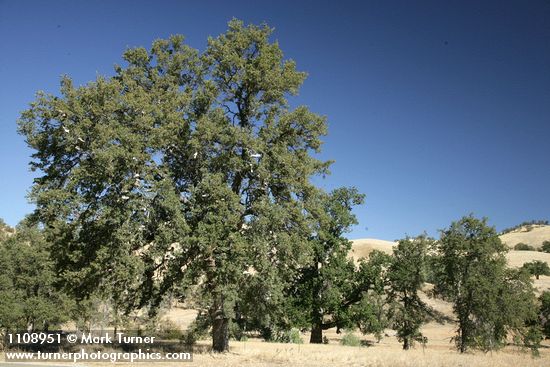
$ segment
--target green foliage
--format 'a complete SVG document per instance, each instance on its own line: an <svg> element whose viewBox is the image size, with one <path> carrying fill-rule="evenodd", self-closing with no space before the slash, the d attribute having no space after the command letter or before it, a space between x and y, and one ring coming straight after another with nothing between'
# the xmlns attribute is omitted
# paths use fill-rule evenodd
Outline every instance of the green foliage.
<svg viewBox="0 0 550 367"><path fill-rule="evenodd" d="M550 241L544 241L542 244L541 249L543 252L550 253Z"/></svg>
<svg viewBox="0 0 550 367"><path fill-rule="evenodd" d="M322 343L322 331L332 327L342 328L352 325L350 307L358 302L367 288L357 289L354 283L355 279L358 275L353 262L348 255L351 248L351 242L342 236L357 222L355 217L351 212L352 207L363 202L364 196L358 193L356 189L340 188L328 194L318 192L314 200L310 200L308 209L312 214L314 226L308 242L313 250L313 255L309 263L301 269L299 275L296 280L286 292L292 301L294 324L306 327L311 326L311 343Z"/></svg>
<svg viewBox="0 0 550 367"><path fill-rule="evenodd" d="M550 268L546 262L538 260L533 260L535 261L524 263L524 264L521 269L525 269L529 274L534 275L537 280L539 279L540 275L550 275Z"/></svg>
<svg viewBox="0 0 550 367"><path fill-rule="evenodd" d="M91 295L88 298L77 300L71 312L71 318L75 323L77 329L86 332L96 329L102 329L109 326L109 322L110 316L108 312L111 311L105 307L105 302L96 295Z"/></svg>
<svg viewBox="0 0 550 367"><path fill-rule="evenodd" d="M399 241L394 250L392 261L388 273L389 282L388 301L390 305L388 318L396 331L398 340L403 343L403 349L407 350L414 345L415 341L426 343L425 339L419 329L428 317L428 306L420 299L418 292L424 284L426 277L426 270L427 251L434 241L422 236L413 239L407 238Z"/></svg>
<svg viewBox="0 0 550 367"><path fill-rule="evenodd" d="M197 317L187 328L185 332L182 337L183 343L190 346L195 344L199 340L207 336L208 334L208 330L210 323L208 316L203 313L199 312Z"/></svg>
<svg viewBox="0 0 550 367"><path fill-rule="evenodd" d="M546 338L550 338L550 291L543 291L539 298L540 306L539 316L541 321L542 327L542 332Z"/></svg>
<svg viewBox="0 0 550 367"><path fill-rule="evenodd" d="M285 329L273 327L268 329L264 329L262 335L265 341L270 342L288 343L299 344L303 344L303 340L301 337L300 329L294 328Z"/></svg>
<svg viewBox="0 0 550 367"><path fill-rule="evenodd" d="M282 343L301 344L303 343L303 339L301 338L301 334L299 330L295 328L292 328L292 329L284 331L279 332L274 340L274 341Z"/></svg>
<svg viewBox="0 0 550 367"><path fill-rule="evenodd" d="M45 241L41 231L24 220L17 228L17 232L0 243L0 332L13 331L18 329L47 330L55 327L68 320L72 304L71 300L58 288L56 276L50 256L49 244Z"/></svg>
<svg viewBox="0 0 550 367"><path fill-rule="evenodd" d="M351 332L347 332L342 338L340 342L342 345L347 346L351 346L356 347L361 346L361 339Z"/></svg>
<svg viewBox="0 0 550 367"><path fill-rule="evenodd" d="M436 243L435 248L440 264L435 287L435 293L453 303L453 308L458 320L458 328L455 340L457 348L462 352L470 348L489 350L496 349L504 345L509 334L518 335L523 341L527 332L527 323L535 318L534 292L531 281L525 272L507 269L505 255L507 250L498 237L494 229L486 225L486 219L481 220L469 216L451 224L448 229L442 232L440 241Z"/></svg>
<svg viewBox="0 0 550 367"><path fill-rule="evenodd" d="M283 290L310 255L307 238L311 233L307 203L315 190L310 181L312 175L327 173L329 162L318 161L311 153L320 151L322 137L326 132L325 118L312 113L303 105L292 110L286 98L297 93L307 74L297 71L294 61L285 60L277 43L270 41L271 29L266 26L246 26L234 19L226 33L208 40L207 50L202 54L186 45L181 36L155 41L149 51L144 48L128 49L123 56L127 66L116 66L114 77L100 77L94 82L76 88L69 77L62 78L60 97L41 93L19 119L19 130L33 151L31 168L39 173L31 192L36 208L33 219L43 224L56 256L56 266L67 286L81 299L98 290L103 297L112 296L113 307L122 312L144 307L155 310L168 293L184 299L195 286L200 309L208 314L213 330L213 346L216 351L228 350L229 324L251 299L249 286L263 289L254 300L255 305L264 304L269 311L267 317L276 318L285 312L279 307ZM246 317L269 322L250 305Z"/></svg>
<svg viewBox="0 0 550 367"><path fill-rule="evenodd" d="M517 243L514 247L514 250L521 251L535 251L535 249L533 246L523 243L519 242L521 243Z"/></svg>
<svg viewBox="0 0 550 367"><path fill-rule="evenodd" d="M383 330L390 325L387 318L387 311L386 288L388 281L388 269L391 263L391 256L376 250L370 253L367 261L363 260L359 264L359 268L356 274L354 284L354 291L350 298L357 301L350 306L350 318L363 334L374 334L378 341L381 341Z"/></svg>

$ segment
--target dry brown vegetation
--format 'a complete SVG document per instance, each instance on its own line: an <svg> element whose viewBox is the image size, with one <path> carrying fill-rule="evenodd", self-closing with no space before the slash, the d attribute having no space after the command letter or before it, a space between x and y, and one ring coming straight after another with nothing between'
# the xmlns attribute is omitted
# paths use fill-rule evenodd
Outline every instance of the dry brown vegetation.
<svg viewBox="0 0 550 367"><path fill-rule="evenodd" d="M532 246L537 249L541 247L542 243L546 240L550 240L550 225L532 225L531 227L527 226L521 227L511 232L499 236L502 242L506 244L508 247L512 248L518 243L524 243Z"/></svg>
<svg viewBox="0 0 550 367"><path fill-rule="evenodd" d="M352 241L352 248L350 254L354 259L366 258L373 250L376 250L384 252L388 254L393 254L393 248L397 243L395 242L376 239L366 238L368 239L358 239Z"/></svg>
<svg viewBox="0 0 550 367"><path fill-rule="evenodd" d="M228 366L257 366L261 367L290 366L360 366L393 367L438 367L442 366L487 367L540 367L549 365L550 357L549 347L542 349L540 358L535 358L515 347L508 347L502 351L486 354L480 352L463 354L457 353L449 342L449 338L454 328L450 325L427 324L422 331L431 339L425 349L419 346L415 349L403 352L394 337L386 337L379 344L371 337L362 337L370 346L348 347L337 344L339 337L335 332L329 332L330 345L270 343L255 339L243 342L231 341L229 354L213 354L208 351L209 341L201 341L198 346L189 365L209 367ZM185 361L176 363L156 363L152 366L186 366ZM145 363L116 363L115 366L145 366ZM111 367L113 363L87 363L93 367ZM79 367L87 364L79 362Z"/></svg>
<svg viewBox="0 0 550 367"><path fill-rule="evenodd" d="M521 267L524 263L533 261L538 260L550 263L550 253L547 253L535 251L517 251L511 250L507 255L508 262L509 266L514 267Z"/></svg>

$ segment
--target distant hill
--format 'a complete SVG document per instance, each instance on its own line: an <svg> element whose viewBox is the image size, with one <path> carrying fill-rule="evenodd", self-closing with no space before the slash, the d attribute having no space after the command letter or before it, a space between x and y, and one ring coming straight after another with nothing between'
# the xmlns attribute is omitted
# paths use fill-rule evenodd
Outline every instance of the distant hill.
<svg viewBox="0 0 550 367"><path fill-rule="evenodd" d="M351 255L356 261L360 259L368 257L369 253L374 250L378 250L389 254L393 254L393 248L397 243L395 242L376 239L366 238L368 239L362 239L352 240L352 244Z"/></svg>
<svg viewBox="0 0 550 367"><path fill-rule="evenodd" d="M528 231L534 227L542 225L550 225L549 221L547 220L533 220L529 221L525 221L521 223L511 227L503 229L500 234L504 234L515 231L519 229L526 230Z"/></svg>
<svg viewBox="0 0 550 367"><path fill-rule="evenodd" d="M550 225L546 225L530 224L531 225L522 226L501 235L499 237L508 247L512 248L518 243L524 243L532 246L537 249L540 248L544 241L550 241ZM367 257L372 250L379 250L392 255L392 249L396 244L396 242L370 238L365 239L360 239L352 240L352 245L351 256L356 259Z"/></svg>
<svg viewBox="0 0 550 367"><path fill-rule="evenodd" d="M506 243L509 247L513 247L516 243L521 242L529 244L539 248L544 240L550 240L550 226L546 225L534 228L529 231L520 228L513 232L505 234L500 236L501 240ZM366 258L374 250L382 251L388 254L392 254L396 242L369 238L363 239L352 240L352 248L350 252L351 257L356 261L362 258ZM508 265L513 268L521 267L524 263L536 260L544 261L550 264L550 253L534 251L520 251L510 250L507 255ZM533 278L535 288L538 293L550 289L550 276L541 276L539 280ZM451 305L439 300L431 300L427 303L446 314L451 315L450 310Z"/></svg>
<svg viewBox="0 0 550 367"><path fill-rule="evenodd" d="M532 246L535 248L540 248L544 240L545 241L550 241L550 225L530 225L526 226L522 226L511 231L503 234L499 236L502 242L506 244L508 247L512 248L518 243L524 243Z"/></svg>

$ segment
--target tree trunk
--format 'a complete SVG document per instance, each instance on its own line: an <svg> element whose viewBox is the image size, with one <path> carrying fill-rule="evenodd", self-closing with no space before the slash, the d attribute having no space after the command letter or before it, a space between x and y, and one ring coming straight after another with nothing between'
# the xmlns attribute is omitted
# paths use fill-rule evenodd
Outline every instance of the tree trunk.
<svg viewBox="0 0 550 367"><path fill-rule="evenodd" d="M212 338L212 347L214 352L218 352L220 353L229 351L229 319L222 317L218 317L213 319Z"/></svg>
<svg viewBox="0 0 550 367"><path fill-rule="evenodd" d="M460 336L460 345L459 347L460 353L464 353L466 350L466 344L467 339L466 334L463 327L461 327Z"/></svg>
<svg viewBox="0 0 550 367"><path fill-rule="evenodd" d="M313 323L312 326L310 338L310 343L317 343L319 344L323 342L323 332L321 323Z"/></svg>
<svg viewBox="0 0 550 367"><path fill-rule="evenodd" d="M403 350L409 350L410 348L410 342L408 337L405 337L403 341Z"/></svg>

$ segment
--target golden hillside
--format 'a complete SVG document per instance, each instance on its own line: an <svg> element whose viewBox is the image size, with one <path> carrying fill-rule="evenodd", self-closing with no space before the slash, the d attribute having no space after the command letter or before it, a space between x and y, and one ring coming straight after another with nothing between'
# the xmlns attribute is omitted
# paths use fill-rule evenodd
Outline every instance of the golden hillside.
<svg viewBox="0 0 550 367"><path fill-rule="evenodd" d="M352 244L351 255L355 260L368 257L369 253L374 250L378 250L389 254L393 254L393 248L396 244L396 242L368 238L366 239L362 239L352 240Z"/></svg>
<svg viewBox="0 0 550 367"><path fill-rule="evenodd" d="M382 251L388 254L392 254L392 250L396 243L389 241L369 238L363 239L352 240L352 248L350 254L356 261L362 258L366 258L374 250ZM523 266L524 263L538 260L546 262L550 265L550 253L534 251L520 251L510 250L506 256L508 261L508 265L515 268ZM542 276L537 280L533 277L535 289L539 292L550 289L550 276ZM536 228L529 232L518 232L523 236L523 240L517 242L531 243L525 242L525 238L534 238L550 230L550 226L543 226L547 228ZM550 240L550 235L547 237L542 237L546 240Z"/></svg>
<svg viewBox="0 0 550 367"><path fill-rule="evenodd" d="M507 245L508 247L512 248L518 243L524 243L532 246L536 248L540 248L544 240L550 241L550 225L533 225L531 226L524 226L517 229L511 232L504 234L500 236L501 241Z"/></svg>

